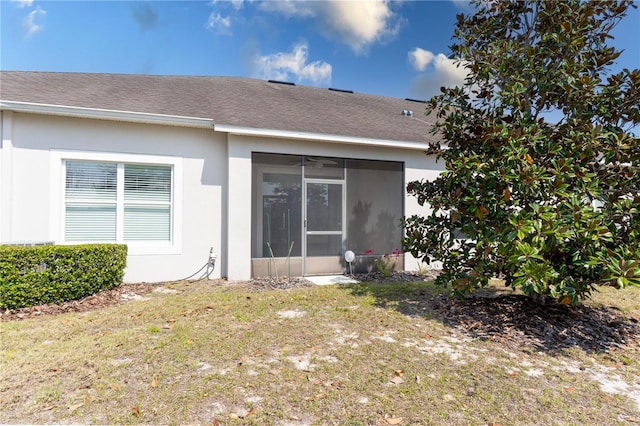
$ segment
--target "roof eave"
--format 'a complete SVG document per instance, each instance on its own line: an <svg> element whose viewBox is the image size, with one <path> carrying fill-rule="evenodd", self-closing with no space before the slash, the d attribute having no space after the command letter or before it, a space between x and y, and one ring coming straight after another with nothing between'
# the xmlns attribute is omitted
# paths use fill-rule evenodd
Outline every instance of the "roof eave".
<svg viewBox="0 0 640 426"><path fill-rule="evenodd" d="M241 126L216 123L214 126L215 131L236 135L253 136L313 141L317 141L342 144L349 144L365 146L373 146L393 148L397 148L424 151L429 147L428 143L415 141L385 140L361 137L306 132L258 128L246 127Z"/></svg>
<svg viewBox="0 0 640 426"><path fill-rule="evenodd" d="M139 123L204 128L212 128L214 120L206 118L146 113L127 111L81 107L16 101L0 100L0 110L71 117L121 121Z"/></svg>

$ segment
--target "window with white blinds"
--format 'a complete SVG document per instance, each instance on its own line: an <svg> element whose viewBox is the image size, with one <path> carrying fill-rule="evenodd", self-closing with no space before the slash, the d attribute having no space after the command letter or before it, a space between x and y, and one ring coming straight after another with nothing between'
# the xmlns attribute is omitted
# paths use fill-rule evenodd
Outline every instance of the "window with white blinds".
<svg viewBox="0 0 640 426"><path fill-rule="evenodd" d="M170 241L171 210L171 168L166 166L132 165L124 164L124 241Z"/></svg>
<svg viewBox="0 0 640 426"><path fill-rule="evenodd" d="M120 242L147 241L170 242L172 233L172 165L150 165L66 160L65 165L65 240L69 242L89 241Z"/></svg>

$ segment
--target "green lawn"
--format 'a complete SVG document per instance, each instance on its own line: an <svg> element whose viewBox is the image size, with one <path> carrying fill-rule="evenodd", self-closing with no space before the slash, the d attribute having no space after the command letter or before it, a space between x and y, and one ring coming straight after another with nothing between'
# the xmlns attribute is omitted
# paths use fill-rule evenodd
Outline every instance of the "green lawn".
<svg viewBox="0 0 640 426"><path fill-rule="evenodd" d="M429 283L364 284L349 286L302 287L286 290L257 291L221 282L172 283L162 292L152 292L144 299L86 313L67 314L1 323L0 423L166 424L347 425L435 425L607 425L640 423L640 342L627 349L595 354L573 349L559 354L507 348L495 342L474 340L443 324L433 312L416 301L438 291ZM608 288L588 302L598 306L612 306L629 318L640 319L640 288L616 292Z"/></svg>

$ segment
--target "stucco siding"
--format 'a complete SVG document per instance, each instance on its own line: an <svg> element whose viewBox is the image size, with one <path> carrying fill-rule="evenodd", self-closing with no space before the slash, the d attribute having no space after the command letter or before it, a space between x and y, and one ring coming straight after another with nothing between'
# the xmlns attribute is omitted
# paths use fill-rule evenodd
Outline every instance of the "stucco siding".
<svg viewBox="0 0 640 426"><path fill-rule="evenodd" d="M181 176L175 176L174 196L178 196L174 208L179 208L181 214L174 216L174 248L164 252L142 246L131 248L124 280L128 282L172 280L183 278L197 271L207 260L211 246L218 259L213 277L226 276L222 242L222 229L226 206L223 189L226 185L227 173L227 153L226 138L211 130L40 115L3 112L2 128L3 140L1 161L3 167L0 183L2 195L0 202L0 241L4 243L23 241L53 241L60 244L64 239L62 234L64 179L58 169L66 155L89 160L105 158L145 163L147 159L180 165L174 169Z"/></svg>
<svg viewBox="0 0 640 426"><path fill-rule="evenodd" d="M229 261L229 280L242 280L250 278L251 236L250 230L251 218L251 172L250 161L252 152L319 156L317 155L344 158L403 162L405 167L404 186L410 181L421 179L435 179L443 169L443 165L435 161L435 157L426 155L423 151L347 144L329 143L321 141L305 141L237 135L229 135L229 207L229 225L228 252L232 256ZM405 194L404 202L405 215L424 214L428 212L428 207L419 206L415 199ZM405 269L414 271L417 267L417 262L408 254L405 258Z"/></svg>

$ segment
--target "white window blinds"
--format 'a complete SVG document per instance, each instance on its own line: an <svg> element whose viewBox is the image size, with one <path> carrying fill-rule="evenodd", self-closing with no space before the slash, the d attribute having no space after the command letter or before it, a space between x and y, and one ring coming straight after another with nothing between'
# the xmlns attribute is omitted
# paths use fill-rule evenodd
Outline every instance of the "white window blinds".
<svg viewBox="0 0 640 426"><path fill-rule="evenodd" d="M65 241L116 241L116 209L117 165L108 163L86 162L75 161L66 163L66 170Z"/></svg>
<svg viewBox="0 0 640 426"><path fill-rule="evenodd" d="M112 163L84 161L66 161L65 198L65 240L70 242L85 241L125 242L130 241L171 241L172 207L172 166Z"/></svg>
<svg viewBox="0 0 640 426"><path fill-rule="evenodd" d="M171 231L170 227L171 223L170 217L171 213L170 205L171 201L171 168L166 166L128 165L124 165L124 241L166 241L170 239Z"/></svg>

